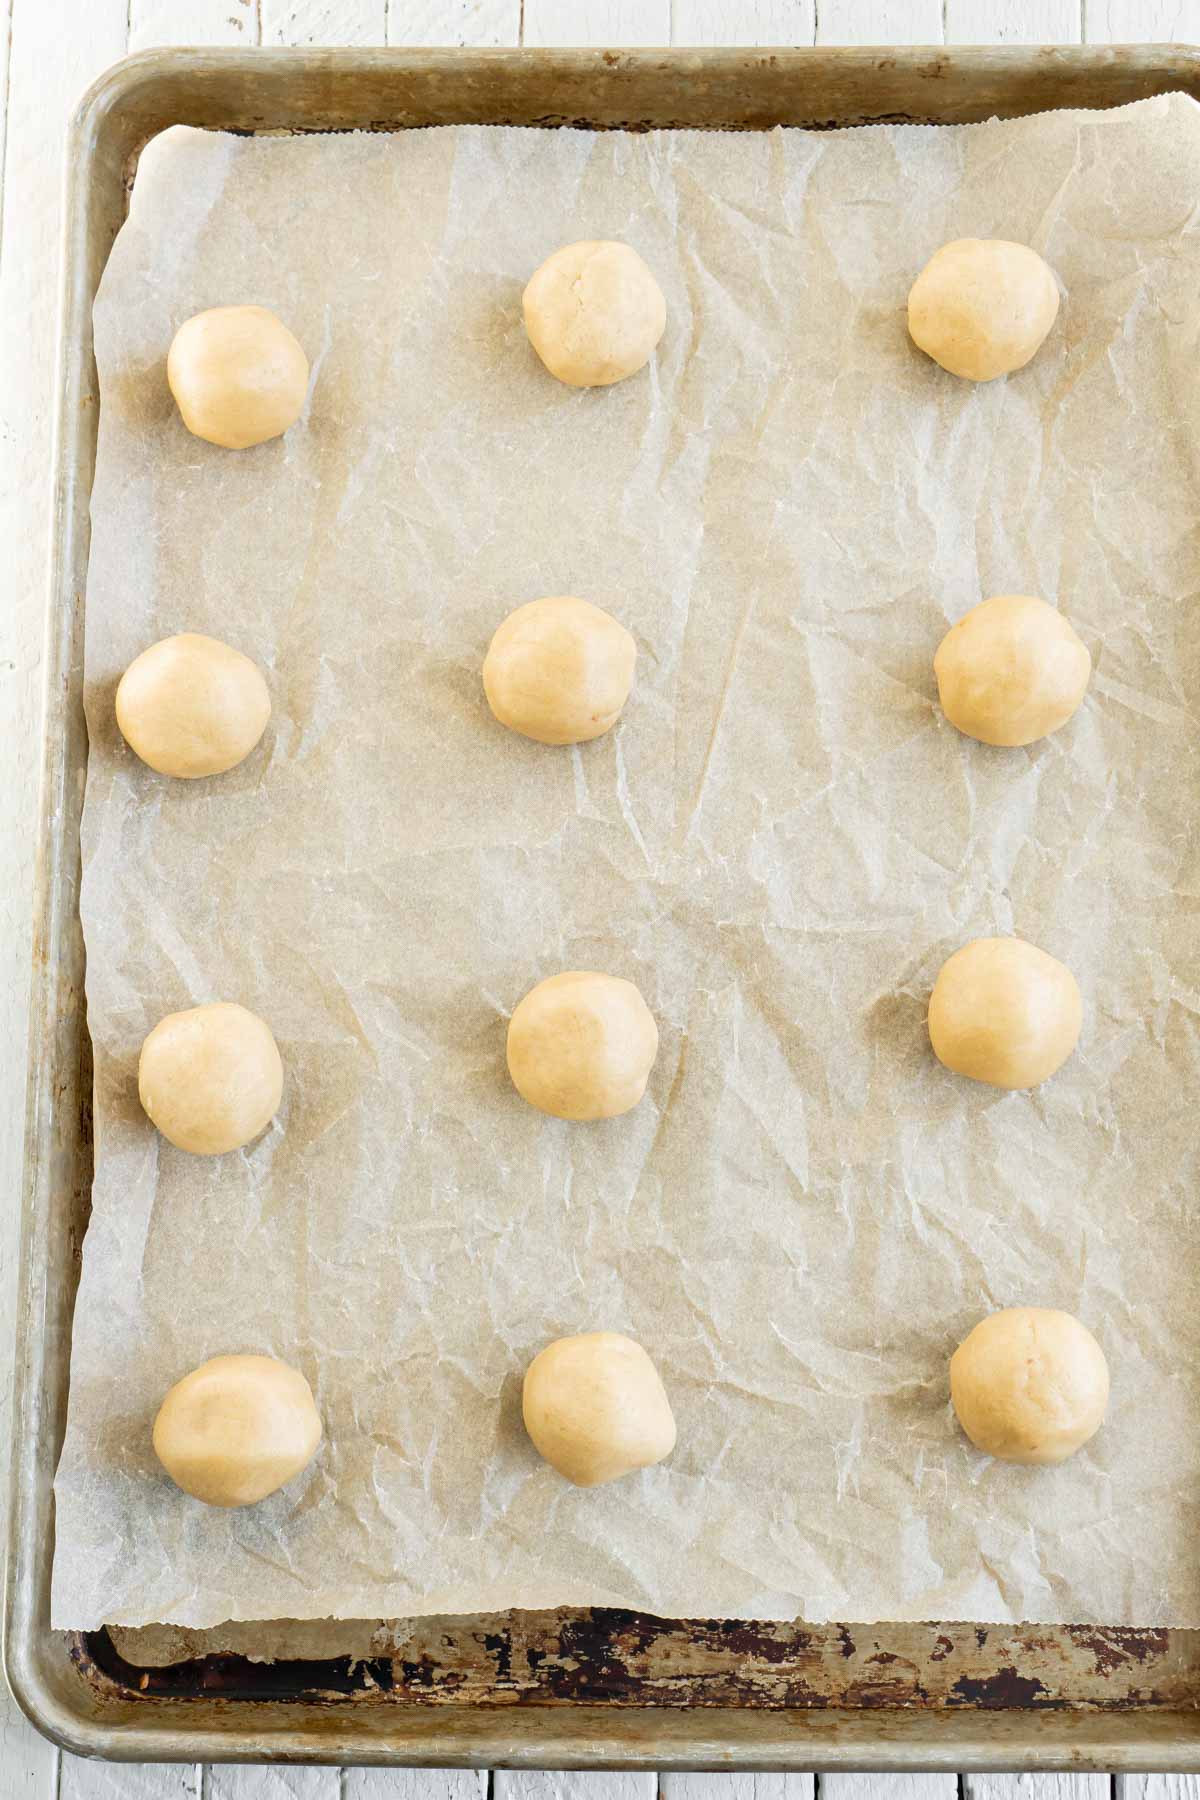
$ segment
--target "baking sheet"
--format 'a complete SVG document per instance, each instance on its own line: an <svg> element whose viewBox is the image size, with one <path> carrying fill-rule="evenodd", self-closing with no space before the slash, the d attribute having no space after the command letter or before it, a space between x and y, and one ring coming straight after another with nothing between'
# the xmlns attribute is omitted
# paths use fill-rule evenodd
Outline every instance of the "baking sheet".
<svg viewBox="0 0 1200 1800"><path fill-rule="evenodd" d="M1188 1237L1195 1166L1195 624L1198 113L1176 96L1121 110L974 127L644 136L451 127L378 138L237 139L176 129L149 146L95 309L102 410L88 607L89 762L83 907L96 1070L97 1178L76 1316L70 1418L58 1483L54 1624L410 1614L606 1602L673 1615L1020 1619L1186 1625L1198 1619L1194 1481L1200 1388ZM1108 1425L1059 1472L992 1465L954 1432L945 1360L981 1311L1018 1301L1068 1306L1098 1332L1115 1376ZM148 1427L164 1388L199 1360L239 1348L295 1360L315 1384L328 1441L307 1476L251 1512L214 1513L180 1495L155 1468ZM1017 929L1071 964L1086 996L1082 1050L1054 1082L1028 1096L973 1087L932 1061L922 1020L941 960L970 936ZM1063 734L1027 751L998 752L963 740L938 717L929 659L946 622L997 591L1037 591L1062 603L1097 659L1088 704ZM600 1491L574 1491L537 1460L519 1429L520 1373L547 1337L601 1326L631 1331L659 1360L681 1429L671 1462ZM640 983L663 1039L647 1101L626 1119L580 1128L525 1109L503 1071L505 1016L534 981L563 967L603 967ZM477 675L491 629L514 604L544 592L577 592L617 612L640 642L636 694L613 735L557 752L505 734L488 715ZM162 1012L215 997L242 999L272 1022L289 1076L279 1120L249 1153L192 1160L156 1138L136 1104L136 1051ZM240 770L207 784L163 783L121 747L110 708L119 672L148 641L180 628L222 635L265 666L276 706L267 741ZM1047 254L1067 290L1059 327L1032 367L976 390L939 372L907 344L902 304L914 272L942 240L968 233L1025 239ZM574 394L539 369L519 323L522 282L550 248L584 234L628 237L661 277L670 320L653 372L612 390ZM272 305L299 334L316 367L309 414L282 442L236 457L186 436L162 379L169 337L192 310L236 299Z"/></svg>

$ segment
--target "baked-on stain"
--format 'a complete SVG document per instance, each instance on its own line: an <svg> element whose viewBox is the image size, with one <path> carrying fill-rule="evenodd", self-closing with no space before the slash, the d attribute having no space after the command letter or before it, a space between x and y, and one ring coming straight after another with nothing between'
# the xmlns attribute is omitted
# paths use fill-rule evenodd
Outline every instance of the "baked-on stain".
<svg viewBox="0 0 1200 1800"><path fill-rule="evenodd" d="M236 1654L209 1654L164 1667L142 1668L123 1660L106 1632L71 1635L71 1656L99 1698L134 1700L300 1701L332 1706L469 1704L550 1706L577 1703L640 1707L881 1710L1115 1710L1136 1707L1195 1707L1200 1690L1200 1632L1070 1626L989 1627L972 1623L854 1624L705 1619L670 1621L625 1609L595 1608L408 1620L376 1627L367 1655L322 1661L257 1662Z"/></svg>
<svg viewBox="0 0 1200 1800"><path fill-rule="evenodd" d="M511 1635L504 1631L484 1635L484 1647L494 1654L497 1679L503 1679L511 1674L512 1650Z"/></svg>
<svg viewBox="0 0 1200 1800"><path fill-rule="evenodd" d="M1065 1702L1049 1694L1043 1682L1036 1676L1019 1674L1015 1667L1008 1666L985 1678L960 1677L954 1684L953 1692L965 1703L985 1709L1060 1706Z"/></svg>
<svg viewBox="0 0 1200 1800"><path fill-rule="evenodd" d="M1170 1634L1166 1629L1106 1628L1090 1626L1065 1627L1075 1645L1093 1654L1097 1673L1106 1676L1131 1662L1141 1665L1165 1656L1169 1650Z"/></svg>

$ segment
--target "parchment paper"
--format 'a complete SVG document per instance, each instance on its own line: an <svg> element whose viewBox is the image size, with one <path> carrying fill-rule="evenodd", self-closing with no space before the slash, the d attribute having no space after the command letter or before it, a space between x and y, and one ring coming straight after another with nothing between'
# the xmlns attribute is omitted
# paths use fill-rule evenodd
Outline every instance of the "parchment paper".
<svg viewBox="0 0 1200 1800"><path fill-rule="evenodd" d="M636 135L459 128L391 135L247 140L175 129L150 145L95 310L103 405L87 613L88 767L83 908L96 1071L96 1186L76 1316L69 1427L57 1488L56 1625L457 1612L600 1602L682 1615L1195 1623L1200 1620L1200 1336L1195 1283L1200 618L1196 615L1200 113L1174 97L1119 110L956 129ZM1068 1307L1097 1331L1114 1373L1110 1419L1088 1450L1057 1472L1000 1466L972 1452L947 1408L947 1355L984 1311L1018 1301ZM328 1440L308 1474L256 1509L219 1513L183 1497L156 1468L148 1428L165 1387L209 1355L247 1348L295 1361L315 1385ZM630 1331L657 1357L677 1413L680 1443L669 1463L597 1491L575 1491L535 1457L518 1421L521 1372L548 1338L597 1326ZM1049 1085L1011 1095L962 1081L933 1061L923 1018L943 958L970 937L1013 930L1069 962L1087 1001L1081 1051ZM947 624L991 592L1038 592L1064 607L1096 657L1088 702L1068 729L1029 750L994 751L958 736L938 715L930 659ZM574 967L634 978L657 1016L663 1044L645 1103L622 1120L581 1128L527 1109L505 1076L505 1017L535 980ZM478 678L489 634L513 605L562 591L608 606L638 637L637 687L618 730L582 750L548 751L493 723ZM157 1138L135 1100L139 1044L163 1012L216 998L240 999L270 1020L288 1073L278 1122L247 1153L192 1159ZM115 679L142 647L181 628L218 634L265 667L276 709L266 742L237 773L198 784L160 780L122 746L111 715ZM941 373L908 343L903 306L912 276L942 241L965 234L1019 238L1047 254L1066 290L1060 324L1032 366L979 388ZM633 241L663 282L670 322L653 370L610 391L569 392L540 369L519 320L522 283L551 248L586 234ZM192 311L237 299L276 308L313 356L311 408L283 441L237 456L187 436L163 380L169 338Z"/></svg>

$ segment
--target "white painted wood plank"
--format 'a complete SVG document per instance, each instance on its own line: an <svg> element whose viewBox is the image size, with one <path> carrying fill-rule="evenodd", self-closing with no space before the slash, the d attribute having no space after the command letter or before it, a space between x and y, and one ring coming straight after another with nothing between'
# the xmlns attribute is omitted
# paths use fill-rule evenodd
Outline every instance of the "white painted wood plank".
<svg viewBox="0 0 1200 1800"><path fill-rule="evenodd" d="M995 1775L969 1775L964 1778L965 1800L1110 1800L1111 1782L1107 1775L1036 1774L1032 1775L999 1774ZM1164 1794L1158 1800L1170 1800Z"/></svg>
<svg viewBox="0 0 1200 1800"><path fill-rule="evenodd" d="M11 1408L17 1196L20 1192L35 820L41 756L43 649L47 598L51 434L54 412L59 243L65 126L71 110L94 76L125 52L127 0L14 0L8 59L3 211L0 239L0 536L7 550L4 600L0 607L0 748L6 777L0 787L0 1230L0 1538L4 1537ZM0 1788L5 1800L51 1800L57 1779L59 1753L27 1724L0 1680Z"/></svg>
<svg viewBox="0 0 1200 1800"><path fill-rule="evenodd" d="M128 0L128 47L131 52L167 45L211 45L230 44L253 45L259 40L258 0Z"/></svg>
<svg viewBox="0 0 1200 1800"><path fill-rule="evenodd" d="M1083 35L1085 41L1095 43L1152 42L1200 43L1200 0L1083 0Z"/></svg>
<svg viewBox="0 0 1200 1800"><path fill-rule="evenodd" d="M383 45L386 41L387 0L259 0L261 16L261 42L266 45Z"/></svg>
<svg viewBox="0 0 1200 1800"><path fill-rule="evenodd" d="M821 1800L957 1800L958 1780L953 1774L872 1774L868 1775L823 1775L821 1779Z"/></svg>
<svg viewBox="0 0 1200 1800"><path fill-rule="evenodd" d="M812 1774L789 1774L769 1773L729 1775L719 1774L669 1773L660 1777L659 1792L662 1800L814 1800L815 1780Z"/></svg>
<svg viewBox="0 0 1200 1800"><path fill-rule="evenodd" d="M1082 28L1082 0L1020 0L1020 4L1013 4L1013 0L946 0L944 19L945 42L961 44L1017 43L1072 43L1080 41Z"/></svg>
<svg viewBox="0 0 1200 1800"><path fill-rule="evenodd" d="M1155 1775L1135 1774L1114 1777L1114 1800L1200 1800L1200 1774L1176 1775Z"/></svg>
<svg viewBox="0 0 1200 1800"><path fill-rule="evenodd" d="M494 1775L494 1800L656 1800L657 1778L651 1773L562 1773L535 1771L497 1771ZM735 1800L731 1790L728 1800Z"/></svg>
<svg viewBox="0 0 1200 1800"><path fill-rule="evenodd" d="M340 1771L335 1767L305 1767L281 1765L208 1765L202 1800L340 1800ZM172 1800L174 1796L163 1795L161 1800ZM153 1800L160 1800L156 1793Z"/></svg>
<svg viewBox="0 0 1200 1800"><path fill-rule="evenodd" d="M524 43L528 46L587 46L602 47L666 46L671 40L671 0L524 0Z"/></svg>
<svg viewBox="0 0 1200 1800"><path fill-rule="evenodd" d="M486 1800L488 1781L487 1771L350 1768L343 1771L343 1800Z"/></svg>
<svg viewBox="0 0 1200 1800"><path fill-rule="evenodd" d="M941 0L818 0L816 42L823 45L941 44L943 37Z"/></svg>
<svg viewBox="0 0 1200 1800"><path fill-rule="evenodd" d="M54 1800L57 1784L58 1752L32 1728L20 1713L0 1677L0 1800Z"/></svg>
<svg viewBox="0 0 1200 1800"><path fill-rule="evenodd" d="M200 1766L195 1764L115 1764L63 1754L59 1800L199 1800L201 1781Z"/></svg>
<svg viewBox="0 0 1200 1800"><path fill-rule="evenodd" d="M445 45L477 47L517 46L520 41L521 0L389 0L387 15L387 43L393 46Z"/></svg>
<svg viewBox="0 0 1200 1800"><path fill-rule="evenodd" d="M3 206L3 184L7 145L7 119L11 30L12 0L3 0L0 4L0 232L2 232Z"/></svg>
<svg viewBox="0 0 1200 1800"><path fill-rule="evenodd" d="M672 43L682 46L714 46L727 44L805 46L814 43L816 0L757 0L757 4L747 5L745 0L674 0L672 11Z"/></svg>

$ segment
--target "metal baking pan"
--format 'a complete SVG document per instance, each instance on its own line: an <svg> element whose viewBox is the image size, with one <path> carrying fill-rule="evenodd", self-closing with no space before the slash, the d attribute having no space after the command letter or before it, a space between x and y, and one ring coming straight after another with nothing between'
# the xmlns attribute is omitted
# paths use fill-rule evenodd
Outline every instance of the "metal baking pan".
<svg viewBox="0 0 1200 1800"><path fill-rule="evenodd" d="M429 1765L753 1769L1189 1769L1200 1766L1200 1631L939 1624L824 1625L663 1619L601 1609L444 1620L224 1627L214 1632L51 1632L52 1483L65 1423L72 1311L91 1186L90 1066L78 908L80 814L87 749L81 694L84 591L98 409L90 308L143 145L173 123L246 132L397 128L458 122L641 129L669 126L763 129L780 123L829 128L872 122L963 122L1070 106L1109 107L1175 89L1200 97L1200 49L1137 48L590 51L159 50L130 58L103 76L80 105L70 137L52 598L47 649L49 696L36 919L22 1233L12 1526L6 1597L6 1664L13 1691L37 1726L72 1752L132 1760L252 1760Z"/></svg>

